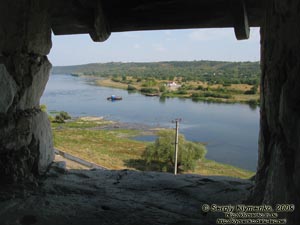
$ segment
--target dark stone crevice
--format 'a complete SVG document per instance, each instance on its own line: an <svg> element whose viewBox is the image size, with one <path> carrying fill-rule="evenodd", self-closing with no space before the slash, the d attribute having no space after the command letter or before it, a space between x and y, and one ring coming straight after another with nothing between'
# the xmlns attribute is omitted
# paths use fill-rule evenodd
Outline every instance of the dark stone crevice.
<svg viewBox="0 0 300 225"><path fill-rule="evenodd" d="M299 74L300 68L299 63L299 51L300 43L299 38L300 32L299 25L295 22L300 20L300 15L296 12L297 0L283 1L267 1L267 12L265 22L262 27L262 56L261 60L262 64L261 92L261 116L259 162L255 188L250 199L259 203L268 203L272 204L285 203L291 203L296 205L296 209L300 207L300 197L296 190L300 183L299 175L300 127L299 98L299 91L300 83ZM296 213L286 214L289 224L297 224L300 218L299 213L295 212Z"/></svg>

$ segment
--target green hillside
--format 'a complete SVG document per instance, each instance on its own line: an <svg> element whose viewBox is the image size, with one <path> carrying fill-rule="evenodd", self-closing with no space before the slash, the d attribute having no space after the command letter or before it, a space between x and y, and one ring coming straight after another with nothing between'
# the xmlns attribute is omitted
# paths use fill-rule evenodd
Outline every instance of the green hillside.
<svg viewBox="0 0 300 225"><path fill-rule="evenodd" d="M259 62L233 62L211 61L171 61L169 62L136 63L123 63L119 62L105 63L97 63L82 65L66 66L54 67L52 73L55 74L66 74L89 75L105 77L115 77L130 76L136 78L144 78L148 77L165 80L172 80L176 77L180 77L188 81L202 81L217 84L225 84L223 83L237 84L241 83L246 84L259 84L260 68Z"/></svg>

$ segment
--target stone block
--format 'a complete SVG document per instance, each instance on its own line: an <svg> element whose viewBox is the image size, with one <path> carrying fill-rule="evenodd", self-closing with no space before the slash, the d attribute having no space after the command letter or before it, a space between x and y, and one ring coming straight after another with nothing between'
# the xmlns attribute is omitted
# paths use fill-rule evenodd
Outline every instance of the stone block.
<svg viewBox="0 0 300 225"><path fill-rule="evenodd" d="M47 114L38 110L27 110L18 115L11 115L1 119L6 120L5 124L1 124L0 131L0 152L1 156L0 161L0 179L2 179L6 182L18 182L23 179L27 180L30 178L44 173L52 162L54 158L54 152L52 140L52 134L49 120L48 119Z"/></svg>
<svg viewBox="0 0 300 225"><path fill-rule="evenodd" d="M33 54L47 55L51 48L51 30L50 17L48 7L48 1L30 0L4 0L0 2L0 52L2 53L9 54L18 52L35 53Z"/></svg>
<svg viewBox="0 0 300 225"><path fill-rule="evenodd" d="M39 174L43 174L47 170L49 165L53 162L54 158L54 151L52 139L52 132L50 122L49 122L47 114L43 112L42 112L33 118L32 125L32 131L35 139L37 140L38 144L38 156L39 154L38 163L38 172Z"/></svg>
<svg viewBox="0 0 300 225"><path fill-rule="evenodd" d="M47 57L39 57L34 59L30 58L26 58L25 61L26 60L30 68L31 74L21 74L22 77L23 75L23 90L22 95L20 101L18 105L18 108L22 109L22 110L35 107L39 107L40 101L40 99L44 91L49 78L49 74L51 69L51 64L48 60Z"/></svg>
<svg viewBox="0 0 300 225"><path fill-rule="evenodd" d="M0 97L1 95L0 102L0 113L6 113L13 103L13 101L17 92L18 88L17 84L7 71L5 66L2 64L0 64Z"/></svg>
<svg viewBox="0 0 300 225"><path fill-rule="evenodd" d="M13 86L17 92L14 101L14 106L13 111L18 110L23 110L30 109L35 107L39 107L40 99L43 93L49 78L49 74L51 69L51 64L48 60L46 56L33 55L29 54L18 54L14 55L10 55L3 60L7 71L6 75L2 78L9 82L12 78L15 82L17 84Z"/></svg>

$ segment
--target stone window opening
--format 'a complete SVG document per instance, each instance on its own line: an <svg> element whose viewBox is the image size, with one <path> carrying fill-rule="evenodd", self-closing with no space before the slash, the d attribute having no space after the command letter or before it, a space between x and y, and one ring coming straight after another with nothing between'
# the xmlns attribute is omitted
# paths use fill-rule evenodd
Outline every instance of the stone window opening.
<svg viewBox="0 0 300 225"><path fill-rule="evenodd" d="M79 13L77 18L85 18L91 8L91 2L81 1L52 2L55 9L61 9L50 15L48 1L20 1L13 0L0 2L0 72L1 76L0 127L0 171L1 187L0 194L1 202L0 219L6 224L123 224L205 224L212 224L216 217L211 214L198 212L203 203L238 203L247 199L253 204L295 204L297 210L300 206L299 190L300 186L299 121L299 70L299 14L300 4L298 0L282 1L271 0L265 1L246 1L249 18L259 18L261 29L261 58L262 66L261 89L261 108L259 150L259 161L255 184L230 179L209 177L197 178L191 176L187 178L179 178L176 183L170 176L150 173L135 173L130 171L99 173L98 171L62 173L53 168L49 172L49 178L40 183L34 178L45 174L53 159L53 149L49 123L45 115L39 109L39 100L48 79L50 64L47 57L51 47L51 27L55 27L57 33L68 31L74 33L85 32L90 34L93 40L102 41L108 38L110 32L105 19L113 29L131 29L135 27L147 29L159 29L164 22L159 15L165 4L173 4L179 1L170 1L133 7L133 2L128 4L130 10L125 11L127 2L111 1L96 2L92 25L89 20L80 20L72 25L67 18L63 25L57 23L61 12ZM175 20L166 26L181 27L206 25L215 27L204 12L196 14L194 8L200 11L199 2L185 5L180 1L183 11L176 4L169 8L175 10ZM229 11L227 1L210 1L214 5L206 4L206 10L217 16ZM293 213L284 213L289 225L296 225L300 218L299 209ZM153 21L142 19L140 11L156 9L152 15ZM129 26L132 21L146 22L146 25L137 24ZM119 20L113 18L115 12L124 17ZM24 186L23 181L37 184L29 187ZM137 20L132 20L131 12L137 12ZM186 14L195 15L196 20L189 20ZM187 19L181 23L178 17ZM222 21L226 23L228 17L224 17ZM263 7L255 8L263 2ZM51 20L51 15L55 15L55 20Z"/></svg>

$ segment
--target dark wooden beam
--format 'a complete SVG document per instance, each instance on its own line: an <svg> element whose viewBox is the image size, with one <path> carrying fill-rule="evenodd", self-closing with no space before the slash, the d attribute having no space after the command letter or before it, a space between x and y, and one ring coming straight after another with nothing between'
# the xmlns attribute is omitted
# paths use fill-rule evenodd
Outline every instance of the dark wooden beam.
<svg viewBox="0 0 300 225"><path fill-rule="evenodd" d="M244 0L243 1L237 2L232 2L232 11L234 18L234 29L237 40L242 40L249 39L250 33L250 29L248 16L247 7Z"/></svg>
<svg viewBox="0 0 300 225"><path fill-rule="evenodd" d="M239 37L241 25L237 25L237 11L232 11L231 3L238 6L244 1L246 6L245 11L247 15L249 27L260 27L264 14L263 0L150 0L101 0L102 6L97 9L97 0L50 0L52 5L52 28L55 34L71 34L86 33L100 36L94 40L104 40L110 32L134 31L143 30L179 29L196 28L218 28L235 27Z"/></svg>
<svg viewBox="0 0 300 225"><path fill-rule="evenodd" d="M234 27L234 16L232 13L230 0L173 0L129 1L124 1L116 0L114 1L104 1L105 5L105 9L109 12L108 17L113 32L125 31L142 30L178 29L189 28L217 28ZM253 1L248 1L249 23L250 26L260 26L261 23L262 13L260 1L251 0ZM243 0L234 0L237 5Z"/></svg>
<svg viewBox="0 0 300 225"><path fill-rule="evenodd" d="M84 2L77 1L73 0L49 0L50 7L51 11L51 15L52 29L55 35L79 34L89 33L93 31L94 15L93 6L89 6Z"/></svg>
<svg viewBox="0 0 300 225"><path fill-rule="evenodd" d="M108 39L111 33L110 30L110 26L107 21L105 14L103 10L102 4L101 0L97 0L95 4L96 4L94 10L94 24L93 29L90 33L90 35L93 41L98 42L102 42Z"/></svg>

